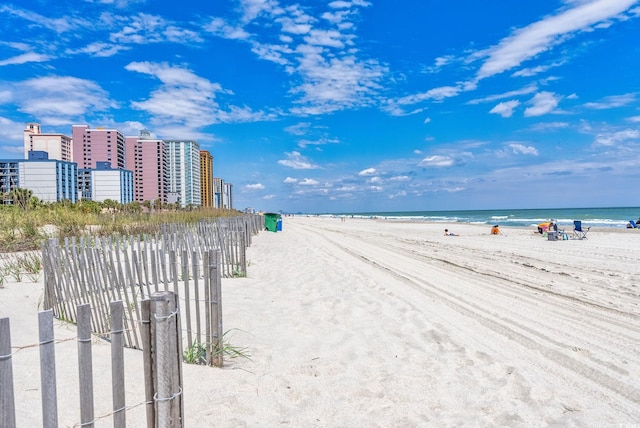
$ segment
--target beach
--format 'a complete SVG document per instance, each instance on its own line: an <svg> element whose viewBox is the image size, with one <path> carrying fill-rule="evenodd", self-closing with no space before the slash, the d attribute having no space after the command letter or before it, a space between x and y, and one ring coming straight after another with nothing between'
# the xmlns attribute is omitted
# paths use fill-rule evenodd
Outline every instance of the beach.
<svg viewBox="0 0 640 428"><path fill-rule="evenodd" d="M306 427L524 426L637 426L640 416L640 272L640 230L592 228L583 240L550 241L526 227L501 227L501 235L491 235L487 225L303 216L284 217L282 232L259 232L248 249L248 276L222 280L224 327L231 345L243 350L247 358L226 359L224 369L183 364L184 426L248 427L277 426ZM0 317L10 317L14 353L12 360L18 426L41 426L38 346L37 313L41 308L42 282L16 282L9 278L0 292ZM76 327L56 320L55 327L60 426L72 426L79 421ZM128 426L144 426L144 393L141 351L125 351L127 406L135 406L127 412ZM93 343L96 416L109 415L111 404L110 345L97 338ZM96 420L96 426L113 426L110 416ZM443 236L446 227L457 236Z"/></svg>

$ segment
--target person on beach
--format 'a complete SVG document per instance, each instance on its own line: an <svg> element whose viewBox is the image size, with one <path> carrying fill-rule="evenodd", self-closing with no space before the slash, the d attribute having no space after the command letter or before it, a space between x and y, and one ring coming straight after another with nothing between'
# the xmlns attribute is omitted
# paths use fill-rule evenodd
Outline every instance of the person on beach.
<svg viewBox="0 0 640 428"><path fill-rule="evenodd" d="M452 232L448 232L450 231L447 229L444 230L444 235L447 236L458 236Z"/></svg>
<svg viewBox="0 0 640 428"><path fill-rule="evenodd" d="M499 225L494 225L491 229L491 235L498 235L500 234Z"/></svg>

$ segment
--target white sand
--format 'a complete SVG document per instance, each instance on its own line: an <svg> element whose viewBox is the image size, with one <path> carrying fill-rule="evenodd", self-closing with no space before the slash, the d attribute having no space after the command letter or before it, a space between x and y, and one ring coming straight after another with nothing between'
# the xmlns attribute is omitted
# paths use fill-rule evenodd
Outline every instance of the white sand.
<svg viewBox="0 0 640 428"><path fill-rule="evenodd" d="M325 218L285 217L281 233L260 232L249 251L249 278L223 280L224 329L233 329L231 345L247 348L252 358L229 360L223 369L184 365L185 426L250 427L282 425L296 427L531 426L636 426L640 418L640 231L603 229L590 231L587 240L547 241L530 229L503 229L504 236L491 236L487 226ZM43 284L9 283L0 292L0 317L10 316L14 347L37 343L37 311ZM79 421L75 328L56 321L56 339L72 339L56 345L60 426L71 426ZM18 426L41 426L38 347L17 351L13 358ZM108 413L111 406L109 345L96 339L93 349L97 416ZM141 352L127 349L127 404L132 405L144 401ZM129 426L143 426L143 405L126 413ZM99 420L96 426L113 426L110 417ZM462 236L443 237L445 227Z"/></svg>

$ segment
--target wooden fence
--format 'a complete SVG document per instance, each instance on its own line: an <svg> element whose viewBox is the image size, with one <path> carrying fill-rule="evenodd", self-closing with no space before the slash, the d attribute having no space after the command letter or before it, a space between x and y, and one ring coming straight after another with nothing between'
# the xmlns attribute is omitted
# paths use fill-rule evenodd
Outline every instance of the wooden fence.
<svg viewBox="0 0 640 428"><path fill-rule="evenodd" d="M177 306L177 296L170 292L153 292L149 299L143 300L140 332L145 351L139 355L143 358L145 398L136 405L145 405L147 427L184 427L183 413L181 332ZM93 365L91 347L91 308L87 303L76 306L79 380L80 421L73 426L93 427L98 419L112 417L114 427L127 427L126 413L132 406L127 407L125 397L123 338L126 329L123 322L124 306L122 301L113 301L109 304L111 330L112 413L95 417L94 409ZM38 313L42 410L43 428L58 427L58 410L55 355L55 341L53 331L53 311L49 310ZM13 380L13 364L9 318L1 318L0 323L0 428L13 428L17 426Z"/></svg>
<svg viewBox="0 0 640 428"><path fill-rule="evenodd" d="M260 216L243 216L190 225L171 224L163 226L161 233L155 236L120 236L98 237L86 236L61 242L50 240L42 247L45 288L44 309L52 309L55 317L72 322L77 321L76 304L90 302L92 309L92 332L108 332L108 303L111 299L124 301L125 346L138 349L144 348L139 333L134 327L141 319L141 302L155 292L170 290L178 296L178 308L186 336L186 349L202 346L206 348L205 362L210 365L222 366L223 331L222 322L221 277L246 276L246 248L251 242L251 237L263 228Z"/></svg>

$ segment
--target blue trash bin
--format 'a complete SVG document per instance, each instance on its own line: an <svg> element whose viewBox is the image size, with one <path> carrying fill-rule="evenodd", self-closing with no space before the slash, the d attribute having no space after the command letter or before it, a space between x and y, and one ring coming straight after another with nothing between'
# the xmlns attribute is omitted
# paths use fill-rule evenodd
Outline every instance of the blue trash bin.
<svg viewBox="0 0 640 428"><path fill-rule="evenodd" d="M282 231L282 217L278 217L278 219L276 225L276 231Z"/></svg>

